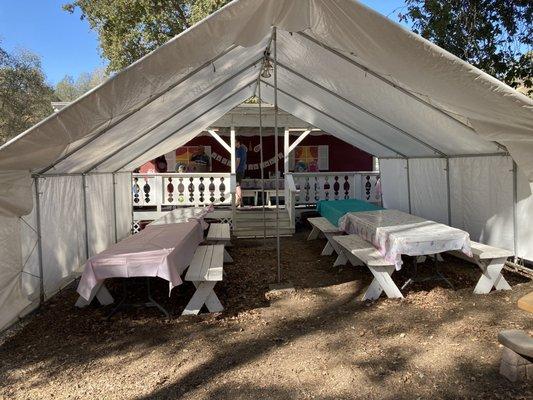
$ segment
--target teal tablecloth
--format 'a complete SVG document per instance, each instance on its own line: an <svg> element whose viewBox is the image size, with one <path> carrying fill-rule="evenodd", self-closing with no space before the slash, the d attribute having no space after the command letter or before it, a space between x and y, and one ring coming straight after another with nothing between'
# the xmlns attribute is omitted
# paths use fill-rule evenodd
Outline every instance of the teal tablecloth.
<svg viewBox="0 0 533 400"><path fill-rule="evenodd" d="M343 200L330 200L328 201L324 200L317 202L317 212L323 217L327 219L337 227L339 219L347 213L352 212L382 210L383 208L361 200L353 199L345 199Z"/></svg>

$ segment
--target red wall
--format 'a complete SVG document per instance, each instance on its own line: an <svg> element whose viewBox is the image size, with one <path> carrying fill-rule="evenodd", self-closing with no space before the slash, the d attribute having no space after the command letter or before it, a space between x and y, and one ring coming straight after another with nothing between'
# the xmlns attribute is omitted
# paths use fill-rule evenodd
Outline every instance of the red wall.
<svg viewBox="0 0 533 400"><path fill-rule="evenodd" d="M369 154L331 135L309 135L299 144L303 146L322 145L328 145L329 157L329 171L367 171L372 170L372 156ZM188 142L185 146L195 146L200 145L211 146L211 151L218 154L227 159L231 158L229 154L214 138L208 136L199 136ZM248 164L260 163L260 153L253 151L254 147L259 145L259 136L243 136L242 139L248 150ZM263 138L264 158L264 162L274 157L274 136L266 136ZM212 172L229 172L229 167L213 159L212 160ZM247 170L246 176L252 178L256 178L260 177L260 170L253 171ZM268 177L269 172L274 172L274 165L265 168L265 176ZM278 142L279 150L283 154L283 137L280 137ZM279 160L279 169L283 172L283 160ZM296 136L291 136L291 143L296 140Z"/></svg>

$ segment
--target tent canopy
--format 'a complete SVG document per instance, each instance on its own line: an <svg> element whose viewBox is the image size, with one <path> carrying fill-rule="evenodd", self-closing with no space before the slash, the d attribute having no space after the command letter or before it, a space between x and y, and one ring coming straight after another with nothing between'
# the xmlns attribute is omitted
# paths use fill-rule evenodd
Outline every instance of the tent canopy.
<svg viewBox="0 0 533 400"><path fill-rule="evenodd" d="M257 92L262 59L272 40L272 27L277 26L279 106L285 111L378 157L444 157L460 155L484 155L509 152L529 178L533 181L533 101L504 84L354 0L235 0L208 18L179 35L71 104L7 143L0 148L0 170L29 170L33 172L73 173L129 171L146 161L184 143L209 126L231 109ZM273 78L261 81L262 98L273 102Z"/></svg>

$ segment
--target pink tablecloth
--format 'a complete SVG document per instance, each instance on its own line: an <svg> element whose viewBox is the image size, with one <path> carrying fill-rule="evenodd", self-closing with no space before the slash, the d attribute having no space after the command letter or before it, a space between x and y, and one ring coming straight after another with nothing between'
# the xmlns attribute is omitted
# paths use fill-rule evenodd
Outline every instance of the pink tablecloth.
<svg viewBox="0 0 533 400"><path fill-rule="evenodd" d="M84 299L89 300L93 288L106 279L117 277L159 277L169 281L170 289L182 283L180 276L190 263L197 247L203 240L203 231L200 219L188 222L165 224L151 227L129 237L114 245L108 249L90 258L86 264L77 291Z"/></svg>
<svg viewBox="0 0 533 400"><path fill-rule="evenodd" d="M340 229L350 234L357 234L374 245L387 261L395 264L396 269L400 269L402 264L401 255L405 254L411 256L435 254L453 250L460 250L468 256L472 256L469 237L467 232L439 223L396 210L378 210L376 211L349 213L341 218L339 224Z"/></svg>

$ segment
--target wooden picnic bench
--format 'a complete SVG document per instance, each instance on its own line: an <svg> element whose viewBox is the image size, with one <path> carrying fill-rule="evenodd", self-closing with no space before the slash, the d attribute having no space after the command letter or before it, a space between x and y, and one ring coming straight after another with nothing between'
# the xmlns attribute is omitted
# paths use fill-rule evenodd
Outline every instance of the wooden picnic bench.
<svg viewBox="0 0 533 400"><path fill-rule="evenodd" d="M233 259L225 247L231 246L231 240L230 225L227 223L211 223L209 227L208 233L206 239L208 243L215 244L220 244L224 246L224 263L232 263Z"/></svg>
<svg viewBox="0 0 533 400"><path fill-rule="evenodd" d="M218 312L223 311L223 307L213 289L217 282L222 281L223 277L224 245L217 244L217 245L198 246L185 277L185 281L191 281L197 289L182 313L182 315L194 315L198 314L204 303L210 312Z"/></svg>
<svg viewBox="0 0 533 400"><path fill-rule="evenodd" d="M364 295L362 300L374 300L378 299L384 290L388 298L404 298L399 289L392 280L391 276L395 269L394 263L387 261L372 244L368 242L358 235L339 235L331 238L338 246L346 257L354 266L364 264L368 267L374 278Z"/></svg>
<svg viewBox="0 0 533 400"><path fill-rule="evenodd" d="M455 251L450 253L455 256L475 263L481 269L482 274L474 289L474 293L479 294L486 294L490 292L493 287L497 290L511 290L510 286L501 273L504 265L508 258L515 255L512 251L495 247L472 241L470 242L473 257L471 258L460 252Z"/></svg>
<svg viewBox="0 0 533 400"><path fill-rule="evenodd" d="M312 230L306 240L316 240L321 234L328 240L320 255L332 255L334 251L337 255L337 258L334 263L334 266L344 265L348 260L337 243L332 240L333 237L339 235L343 235L344 232L334 225L324 217L316 217L312 218L307 218L312 227Z"/></svg>

